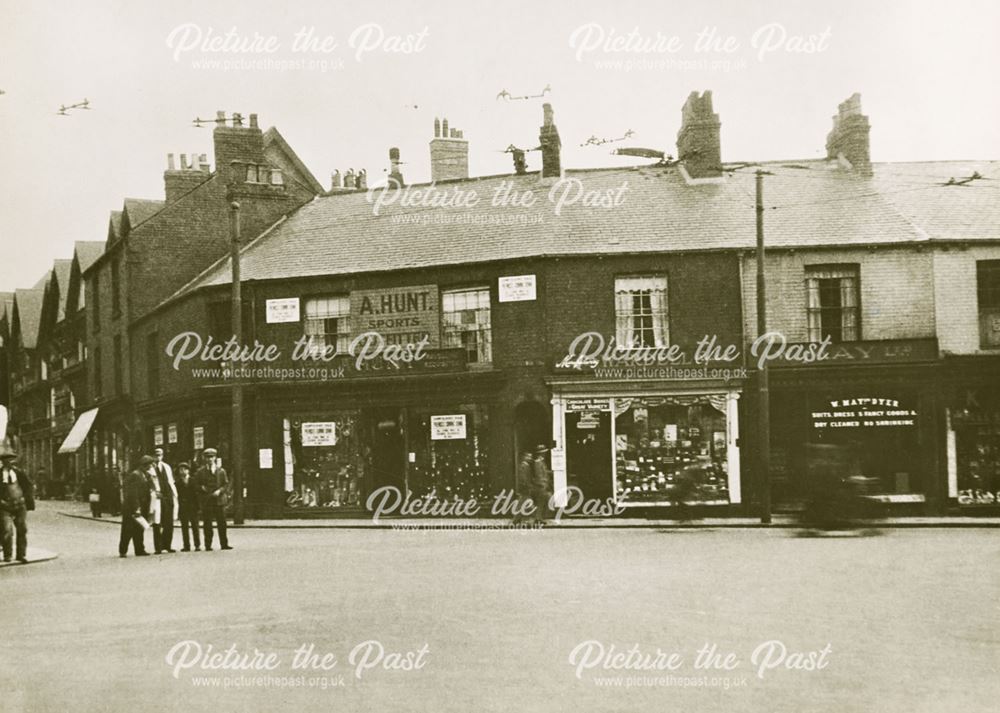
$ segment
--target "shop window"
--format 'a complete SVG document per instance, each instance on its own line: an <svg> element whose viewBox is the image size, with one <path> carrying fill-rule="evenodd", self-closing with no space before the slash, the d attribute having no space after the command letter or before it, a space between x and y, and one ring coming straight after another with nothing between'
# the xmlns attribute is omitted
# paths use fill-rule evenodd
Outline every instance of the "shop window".
<svg viewBox="0 0 1000 713"><path fill-rule="evenodd" d="M416 497L426 497L447 501L459 498L467 500L474 499L481 503L494 493L489 485L485 436L488 424L486 408L472 404L466 404L456 409L446 410L414 409L410 411L407 426L407 446L412 454L407 474L406 488Z"/></svg>
<svg viewBox="0 0 1000 713"><path fill-rule="evenodd" d="M719 394L702 396L615 398L616 500L630 504L666 505L699 504L727 504L729 500L728 484L726 395Z"/></svg>
<svg viewBox="0 0 1000 713"><path fill-rule="evenodd" d="M443 346L448 347L460 347L464 349L468 363L492 363L491 332L490 296L489 288L478 288L442 292Z"/></svg>
<svg viewBox="0 0 1000 713"><path fill-rule="evenodd" d="M305 335L309 340L311 354L323 354L328 346L335 347L337 353L348 353L351 338L350 317L350 301L348 296L324 296L307 299L305 303Z"/></svg>
<svg viewBox="0 0 1000 713"><path fill-rule="evenodd" d="M365 457L358 413L353 411L338 411L312 417L288 418L284 420L284 452L288 469L286 473L286 505L295 508L357 508L363 506L367 491L365 484Z"/></svg>
<svg viewBox="0 0 1000 713"><path fill-rule="evenodd" d="M669 344L667 300L667 276L635 276L615 279L616 316L616 341L619 346L625 348L663 347Z"/></svg>
<svg viewBox="0 0 1000 713"><path fill-rule="evenodd" d="M980 343L982 348L995 348L1000 347L1000 260L977 261L977 287L980 324Z"/></svg>
<svg viewBox="0 0 1000 713"><path fill-rule="evenodd" d="M860 339L859 313L859 269L857 265L819 265L806 267L807 311L809 342L820 342L828 336L833 343L839 342L856 341Z"/></svg>

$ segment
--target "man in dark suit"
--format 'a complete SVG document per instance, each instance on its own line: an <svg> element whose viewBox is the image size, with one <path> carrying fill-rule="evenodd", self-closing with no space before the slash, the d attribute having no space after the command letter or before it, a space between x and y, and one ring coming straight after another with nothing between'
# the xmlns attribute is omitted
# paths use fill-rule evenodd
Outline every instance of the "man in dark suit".
<svg viewBox="0 0 1000 713"><path fill-rule="evenodd" d="M182 551L190 551L192 537L194 544L194 551L201 550L201 536L199 520L199 493L190 473L189 463L183 462L177 465L178 473L176 481L178 512L183 541Z"/></svg>
<svg viewBox="0 0 1000 713"><path fill-rule="evenodd" d="M139 462L138 468L125 475L122 484L122 518L119 545L119 556L123 558L127 556L128 546L131 541L135 556L145 556L149 554L144 548L144 533L151 515L152 495L148 479L153 476L155 460L149 456L143 456Z"/></svg>
<svg viewBox="0 0 1000 713"><path fill-rule="evenodd" d="M213 519L217 525L221 550L232 549L228 542L225 514L225 507L228 501L230 484L226 471L217 463L217 449L208 448L203 451L204 464L195 475L195 482L200 495L201 511L204 521L205 551L211 551L213 540Z"/></svg>
<svg viewBox="0 0 1000 713"><path fill-rule="evenodd" d="M35 508L32 482L26 473L15 467L14 463L17 457L16 452L5 442L0 448L0 506L0 527L2 527L2 545L4 561L10 563L16 531L16 559L23 564L27 562L26 551L27 537L26 512Z"/></svg>

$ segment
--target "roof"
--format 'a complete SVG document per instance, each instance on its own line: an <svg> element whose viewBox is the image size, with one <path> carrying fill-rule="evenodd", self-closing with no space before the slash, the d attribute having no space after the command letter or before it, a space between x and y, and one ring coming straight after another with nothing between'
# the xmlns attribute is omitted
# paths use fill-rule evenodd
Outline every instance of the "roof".
<svg viewBox="0 0 1000 713"><path fill-rule="evenodd" d="M0 319L6 318L9 323L12 316L12 312L14 297L14 292L0 292Z"/></svg>
<svg viewBox="0 0 1000 713"><path fill-rule="evenodd" d="M292 149L276 127L270 127L263 135L265 149L273 146L280 150L298 174L307 184L306 188L317 195L324 192L323 186L318 181Z"/></svg>
<svg viewBox="0 0 1000 713"><path fill-rule="evenodd" d="M122 211L111 211L110 215L108 243L113 242L121 237Z"/></svg>
<svg viewBox="0 0 1000 713"><path fill-rule="evenodd" d="M14 298L20 325L21 342L24 348L32 349L36 347L38 334L41 321L41 314L44 295L44 291L39 289L16 289Z"/></svg>
<svg viewBox="0 0 1000 713"><path fill-rule="evenodd" d="M68 286L72 264L72 260L68 259L58 259L54 261L53 274L55 281L59 291L59 299L57 320L62 320L65 316L65 311L68 292Z"/></svg>
<svg viewBox="0 0 1000 713"><path fill-rule="evenodd" d="M391 205L383 205L378 217L364 192L338 194L316 198L244 248L241 269L246 281L379 271L557 255L612 254L754 248L754 166L736 167L717 183L688 184L677 166L650 166L565 172L567 177L600 196L613 195L627 181L621 204L610 208L570 205L556 214L547 185L540 184L537 174L496 176L437 184L436 195L455 195L455 190L475 191L480 201L473 207L423 207L414 196L414 185L400 193ZM917 242L937 238L1000 237L1000 162L963 162L875 164L870 178L843 168L835 161L765 162L766 237L769 247L825 247ZM520 192L530 189L537 195L531 208L493 207L492 198L503 183ZM231 269L226 256L179 293L205 286L228 284ZM971 167L985 177L964 186L946 185L947 177L965 175Z"/></svg>
<svg viewBox="0 0 1000 713"><path fill-rule="evenodd" d="M165 205L165 201L159 200L128 198L124 198L123 214L127 214L129 229L133 229L150 218L162 209Z"/></svg>
<svg viewBox="0 0 1000 713"><path fill-rule="evenodd" d="M74 251L81 273L85 272L103 253L106 246L103 241L76 241Z"/></svg>

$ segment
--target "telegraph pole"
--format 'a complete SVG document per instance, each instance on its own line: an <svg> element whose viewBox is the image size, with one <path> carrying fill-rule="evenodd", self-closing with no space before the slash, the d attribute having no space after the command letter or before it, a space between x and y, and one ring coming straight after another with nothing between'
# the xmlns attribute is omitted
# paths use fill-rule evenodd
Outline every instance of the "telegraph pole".
<svg viewBox="0 0 1000 713"><path fill-rule="evenodd" d="M760 492L760 518L762 524L771 524L770 449L770 426L768 368L767 359L758 366L758 440L757 469ZM757 169L755 176L756 190L756 276L757 332L759 337L767 333L766 306L766 294L764 232L763 180L765 172Z"/></svg>
<svg viewBox="0 0 1000 713"><path fill-rule="evenodd" d="M232 433L231 442L232 450L231 459L234 489L234 524L244 524L244 503L243 492L244 488L243 467L244 462L243 445L243 390L241 381L234 375L232 387L231 418ZM242 344L242 310L240 248L240 203L233 200L230 204L230 223L232 279L231 296L231 325L236 344Z"/></svg>

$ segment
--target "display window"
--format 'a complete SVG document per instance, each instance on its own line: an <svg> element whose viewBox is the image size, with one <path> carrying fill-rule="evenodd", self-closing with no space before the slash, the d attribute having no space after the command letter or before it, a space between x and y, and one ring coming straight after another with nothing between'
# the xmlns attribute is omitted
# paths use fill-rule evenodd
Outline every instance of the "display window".
<svg viewBox="0 0 1000 713"><path fill-rule="evenodd" d="M452 409L410 409L407 427L407 441L409 465L407 472L407 486L413 497L425 497L431 495L442 500L474 498L482 503L492 494L488 480L487 451L485 441L488 422L486 409L471 403Z"/></svg>
<svg viewBox="0 0 1000 713"><path fill-rule="evenodd" d="M992 505L1000 503L1000 392L970 391L966 392L962 408L952 410L951 421L955 434L955 444L957 475L957 502L963 506Z"/></svg>
<svg viewBox="0 0 1000 713"><path fill-rule="evenodd" d="M727 443L726 396L721 395L614 398L615 497L617 501L629 505L728 504L729 500L727 473Z"/></svg>
<svg viewBox="0 0 1000 713"><path fill-rule="evenodd" d="M360 414L355 411L340 411L319 415L284 419L286 468L286 505L295 508L363 508L366 491L366 460L360 432Z"/></svg>

